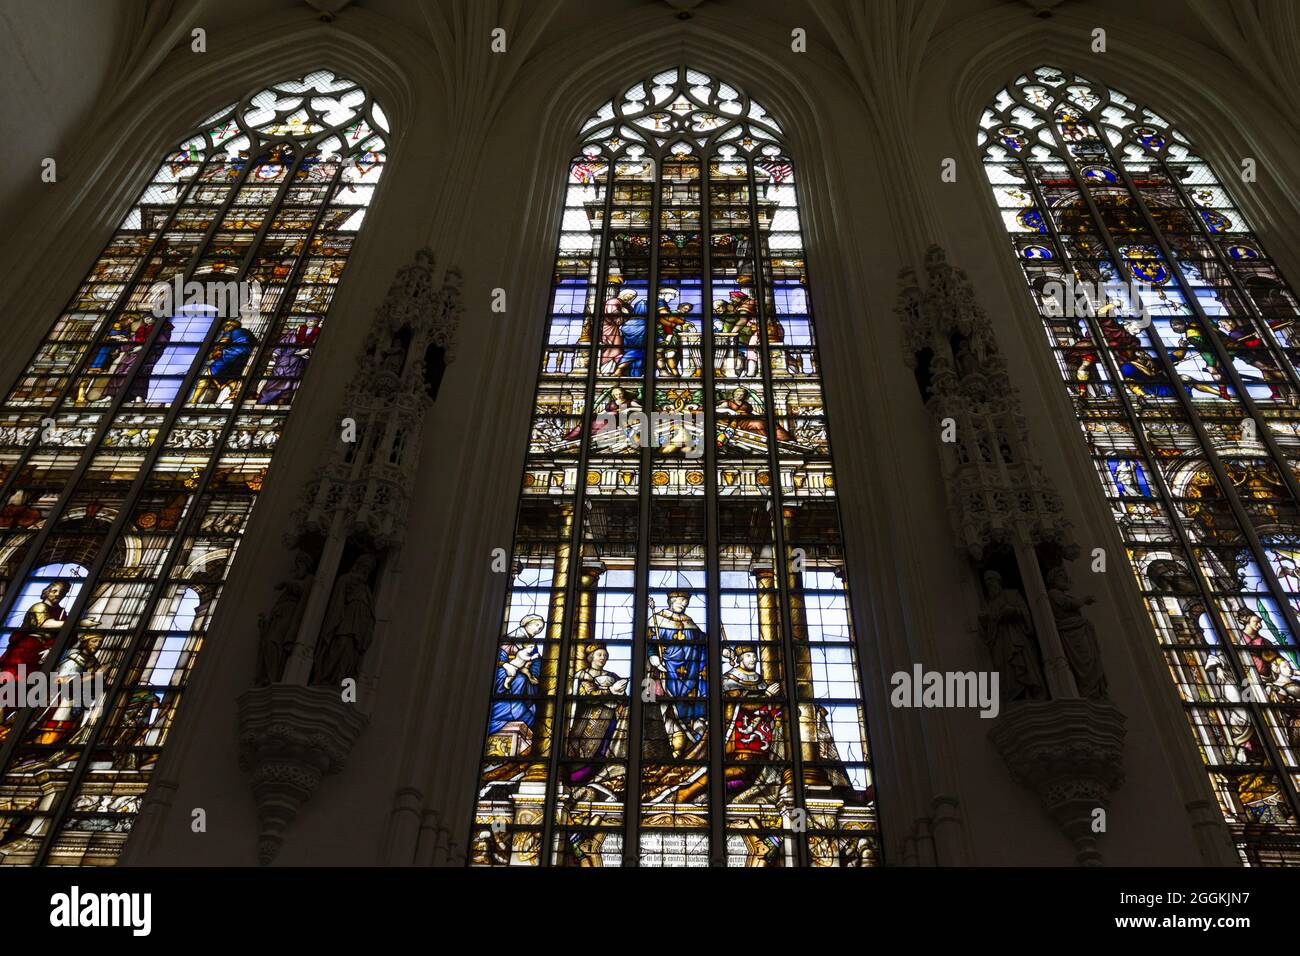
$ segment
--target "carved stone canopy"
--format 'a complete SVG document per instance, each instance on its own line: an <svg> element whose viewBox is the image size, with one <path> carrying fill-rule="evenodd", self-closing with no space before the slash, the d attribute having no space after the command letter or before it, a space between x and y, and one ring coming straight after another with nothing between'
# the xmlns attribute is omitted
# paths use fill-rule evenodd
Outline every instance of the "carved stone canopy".
<svg viewBox="0 0 1300 956"><path fill-rule="evenodd" d="M949 264L941 247L929 248L921 277L911 268L901 271L899 300L895 310L900 319L905 362L916 371L923 399L934 420L954 530L974 561L982 561L989 549L1019 540L1036 547L1048 545L1066 555L1077 553L1059 493L1048 481L1032 449L1020 397L1012 385L993 327L965 273Z"/></svg>
<svg viewBox="0 0 1300 956"><path fill-rule="evenodd" d="M1105 683L1093 630L1058 573L1055 606L1042 577L1043 561L1053 565L1078 553L1060 494L1048 481L1033 448L1018 391L1013 387L992 325L965 273L949 264L941 247L929 248L921 276L911 269L902 270L896 313L900 319L905 361L915 372L922 398L932 417L954 533L973 564L990 575L997 560L1012 561L1025 593L1011 601L1001 587L986 597L982 628L993 661L1011 694L990 735L1016 782L1036 792L1052 820L1071 840L1081 865L1100 863L1097 823L1104 818L1111 792L1122 783L1123 714L1107 699L1080 699L1077 679L1086 677L1089 695L1103 698ZM1063 645L1058 620L1069 638Z"/></svg>
<svg viewBox="0 0 1300 956"><path fill-rule="evenodd" d="M346 537L369 551L383 552L399 545L405 532L405 518L414 488L424 416L432 404L433 380L442 370L428 367L431 360L444 366L455 358L456 332L464 309L460 299L462 280L458 268L446 269L441 286L436 286L433 254L428 248L417 250L411 262L399 269L371 324L356 371L346 390L339 416L341 439L331 447L317 478L307 486L304 503L296 513L286 542L295 547L308 538L319 539L342 520Z"/></svg>

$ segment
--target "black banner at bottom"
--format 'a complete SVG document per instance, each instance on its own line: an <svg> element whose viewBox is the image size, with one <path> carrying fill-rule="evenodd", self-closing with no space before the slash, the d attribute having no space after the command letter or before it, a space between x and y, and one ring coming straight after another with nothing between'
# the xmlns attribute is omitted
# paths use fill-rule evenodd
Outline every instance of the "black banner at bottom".
<svg viewBox="0 0 1300 956"><path fill-rule="evenodd" d="M118 868L108 869L0 869L0 896L5 902L7 940L78 935L80 943L97 937L126 947L193 942L365 942L415 935L465 948L480 943L497 947L605 937L602 947L626 935L662 950L695 949L706 939L738 933L754 946L784 937L822 945L830 937L860 943L905 932L920 945L946 940L990 943L1138 938L1191 933L1226 942L1261 929L1274 935L1292 922L1295 885L1286 872L1247 869L924 869L747 871L742 869L669 870L473 870L434 868Z"/></svg>

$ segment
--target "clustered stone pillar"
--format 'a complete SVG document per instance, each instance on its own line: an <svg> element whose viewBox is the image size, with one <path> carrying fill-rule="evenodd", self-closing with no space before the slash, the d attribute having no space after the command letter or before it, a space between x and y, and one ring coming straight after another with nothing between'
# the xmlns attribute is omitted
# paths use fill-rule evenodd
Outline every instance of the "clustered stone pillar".
<svg viewBox="0 0 1300 956"><path fill-rule="evenodd" d="M339 418L339 437L326 453L318 477L308 484L285 541L295 552L295 573L277 586L278 596L269 614L261 616L256 681L240 698L240 766L250 773L259 817L258 858L263 865L274 860L300 807L314 794L324 775L339 772L368 720L385 625L378 611L391 591L415 480L423 419L433 400L441 368L450 358L460 314L460 274L449 268L439 288L434 281L432 253L422 249L396 277L371 326L357 370L346 391Z"/></svg>
<svg viewBox="0 0 1300 956"><path fill-rule="evenodd" d="M1066 562L1079 554L1060 497L1037 464L1020 404L989 321L964 273L950 266L942 249L935 245L928 251L923 278L909 268L900 275L901 292L896 312L902 321L905 356L932 415L954 531L985 591L979 628L1000 679L1001 709L990 735L1015 780L1038 794L1048 814L1075 846L1077 862L1091 866L1101 862L1095 822L1103 818L1111 793L1123 783L1124 716L1108 698L1094 629L1078 610L1082 603L1069 594Z"/></svg>

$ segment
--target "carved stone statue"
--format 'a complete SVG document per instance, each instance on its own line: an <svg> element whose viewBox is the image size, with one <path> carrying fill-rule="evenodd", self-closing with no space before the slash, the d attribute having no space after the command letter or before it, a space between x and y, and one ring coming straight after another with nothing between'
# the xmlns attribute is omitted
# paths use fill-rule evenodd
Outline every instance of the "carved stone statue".
<svg viewBox="0 0 1300 956"><path fill-rule="evenodd" d="M1081 600L1071 594L1068 572L1062 565L1052 569L1045 578L1058 633L1070 667L1074 675L1080 696L1092 699L1105 699L1107 695L1107 681L1102 664L1099 645L1094 626L1081 613L1082 608L1096 600L1091 596Z"/></svg>
<svg viewBox="0 0 1300 956"><path fill-rule="evenodd" d="M406 347L396 335L391 340L389 347L384 350L381 357L381 371L400 377L405 361Z"/></svg>
<svg viewBox="0 0 1300 956"><path fill-rule="evenodd" d="M1046 683L1040 666L1030 613L1022 595L1017 591L1004 588L1000 574L991 570L984 574L986 593L984 608L979 618L981 632L1000 675L1001 698L1005 702L1047 698Z"/></svg>
<svg viewBox="0 0 1300 956"><path fill-rule="evenodd" d="M299 628L312 582L312 556L300 550L295 557L293 576L277 585L276 589L279 593L268 615L258 615L260 639L256 684L262 685L280 680Z"/></svg>
<svg viewBox="0 0 1300 956"><path fill-rule="evenodd" d="M969 339L963 337L956 346L955 353L955 359L959 374L964 377L981 374L981 358L976 352Z"/></svg>
<svg viewBox="0 0 1300 956"><path fill-rule="evenodd" d="M361 662L372 641L375 619L372 594L369 579L376 565L375 558L369 554L362 554L348 572L338 577L326 613L315 660L313 684L337 684L350 677L356 677Z"/></svg>

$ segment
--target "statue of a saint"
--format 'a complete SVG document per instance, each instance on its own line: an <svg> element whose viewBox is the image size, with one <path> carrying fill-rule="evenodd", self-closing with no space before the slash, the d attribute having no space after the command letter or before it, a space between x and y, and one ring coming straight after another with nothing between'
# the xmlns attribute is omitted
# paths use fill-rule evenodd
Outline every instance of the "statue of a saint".
<svg viewBox="0 0 1300 956"><path fill-rule="evenodd" d="M1080 600L1071 594L1068 573L1064 567L1058 566L1047 573L1046 582L1057 629L1069 666L1073 672L1080 697L1092 699L1106 699L1107 685L1094 626L1080 613L1083 607L1094 602L1092 595Z"/></svg>
<svg viewBox="0 0 1300 956"><path fill-rule="evenodd" d="M258 621L260 636L256 684L261 685L279 681L296 637L312 582L312 556L299 550L295 558L293 576L277 585L278 596L268 615L259 615Z"/></svg>
<svg viewBox="0 0 1300 956"><path fill-rule="evenodd" d="M986 593L985 606L979 617L981 632L1000 674L1001 697L1004 702L1047 698L1046 684L1039 661L1038 650L1032 627L1032 618L1022 595L1017 591L1004 588L1000 574L991 570L984 574Z"/></svg>
<svg viewBox="0 0 1300 956"><path fill-rule="evenodd" d="M348 572L337 578L325 617L315 659L313 685L338 684L347 678L355 678L361 662L372 641L375 619L370 580L376 561L372 555L364 554L358 557Z"/></svg>

